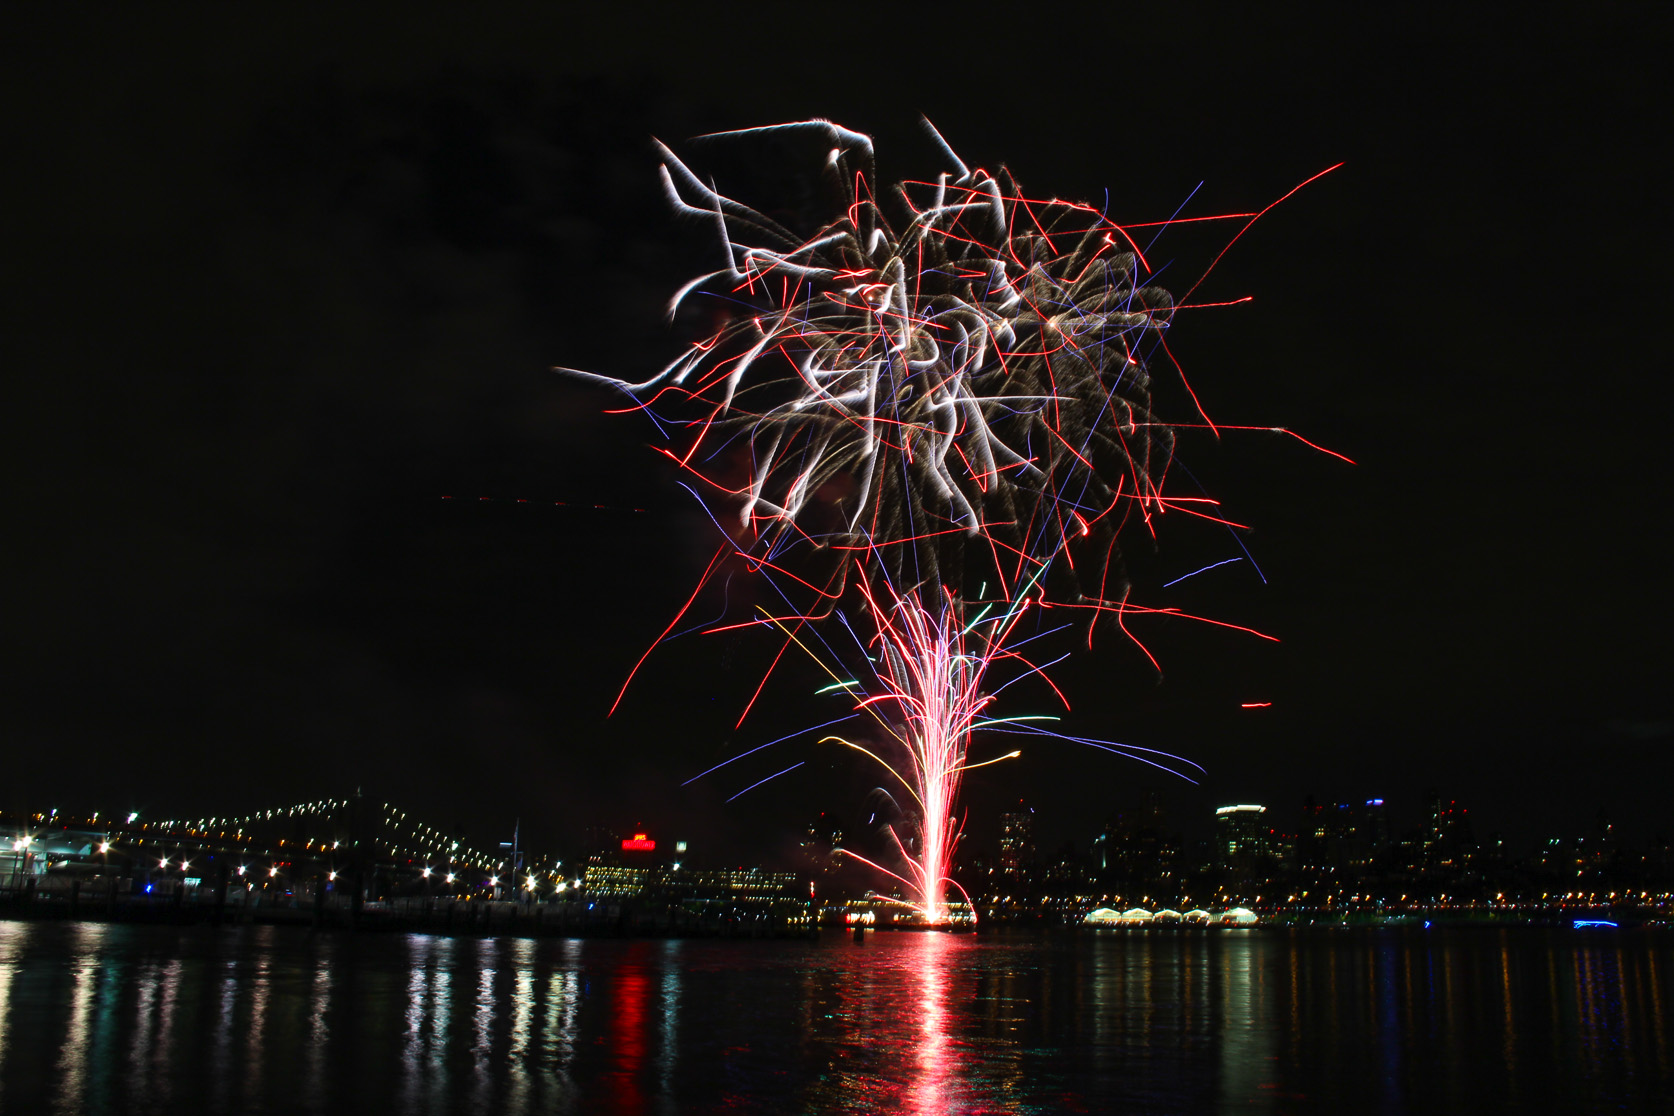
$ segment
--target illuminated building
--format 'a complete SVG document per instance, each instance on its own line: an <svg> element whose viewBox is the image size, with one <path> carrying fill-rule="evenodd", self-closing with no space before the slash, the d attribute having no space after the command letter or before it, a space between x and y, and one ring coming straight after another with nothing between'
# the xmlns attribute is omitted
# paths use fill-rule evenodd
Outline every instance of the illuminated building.
<svg viewBox="0 0 1674 1116"><path fill-rule="evenodd" d="M584 871L583 886L590 897L609 899L662 897L673 901L681 900L755 902L797 897L801 893L796 873L768 871L757 868L699 869L669 865L630 866L590 863Z"/></svg>
<svg viewBox="0 0 1674 1116"><path fill-rule="evenodd" d="M601 898L636 896L644 892L651 875L650 868L597 863L588 863L583 874L583 886L588 895Z"/></svg>
<svg viewBox="0 0 1674 1116"><path fill-rule="evenodd" d="M680 859L687 851L687 841L662 842L642 829L612 839L607 849L590 857L582 874L582 887L590 899L661 901L680 904L694 903L757 906L802 897L805 889L796 873L768 871L757 868L708 869L694 868Z"/></svg>
<svg viewBox="0 0 1674 1116"><path fill-rule="evenodd" d="M1241 873L1248 873L1267 866L1276 860L1279 852L1275 836L1266 819L1267 808L1261 805L1240 804L1217 807L1215 819L1215 843L1216 859L1222 867Z"/></svg>
<svg viewBox="0 0 1674 1116"><path fill-rule="evenodd" d="M1384 799L1380 797L1367 799L1364 803L1356 833L1357 843L1356 863L1363 866L1370 863L1373 857L1391 845L1391 830L1387 808Z"/></svg>
<svg viewBox="0 0 1674 1116"><path fill-rule="evenodd" d="M1476 847L1467 809L1454 800L1442 798L1433 790L1427 797L1426 822L1423 841L1424 860L1432 867L1462 867L1475 858Z"/></svg>
<svg viewBox="0 0 1674 1116"><path fill-rule="evenodd" d="M837 819L829 813L822 813L808 823L799 847L799 859L802 869L815 877L824 878L841 869L844 863L843 851L845 832Z"/></svg>
<svg viewBox="0 0 1674 1116"><path fill-rule="evenodd" d="M1020 801L1016 810L1001 815L1000 864L1001 870L1010 873L1018 873L1032 865L1035 859L1034 834L1034 810L1027 807Z"/></svg>

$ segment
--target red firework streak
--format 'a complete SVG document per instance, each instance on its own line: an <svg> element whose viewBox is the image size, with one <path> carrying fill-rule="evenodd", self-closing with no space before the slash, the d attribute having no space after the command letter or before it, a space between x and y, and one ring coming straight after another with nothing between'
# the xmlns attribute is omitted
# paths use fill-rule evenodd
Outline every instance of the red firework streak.
<svg viewBox="0 0 1674 1116"><path fill-rule="evenodd" d="M819 631L834 614L857 616L870 684L835 680L882 729L875 746L831 736L888 768L906 820L888 828L904 871L874 865L902 882L925 921L946 922L948 869L958 842L957 802L965 771L1017 754L968 764L972 732L1027 719L987 719L986 673L999 663L1045 680L1044 670L1006 646L1024 615L1059 607L1094 622L1107 614L1126 635L1128 615L1185 613L1133 604L1118 561L1117 535L1132 521L1154 535L1156 518L1175 511L1236 528L1209 499L1167 490L1176 429L1244 430L1211 422L1162 338L1180 304L1157 285L1132 231L1085 204L1025 198L1008 172L969 167L929 128L951 169L930 181L904 181L880 202L870 137L818 119L724 135L801 134L828 144L825 174L849 195L833 220L809 237L717 192L661 144L664 191L676 210L711 221L720 233L725 265L684 285L669 303L670 314L693 295L715 298L730 316L656 375L637 384L572 368L561 370L624 391L639 411L667 405L680 413L656 416L678 445L665 452L715 505L716 525L726 537L697 587L736 560L776 585L788 608L747 622L776 627L785 638L773 665L796 643L825 664L836 655ZM1171 424L1153 414L1148 360L1159 351L1179 374L1202 422ZM1280 199L1260 211L1160 221L1245 220L1227 248ZM718 462L748 460L744 481L723 479ZM668 638L698 595L696 591L658 640Z"/></svg>

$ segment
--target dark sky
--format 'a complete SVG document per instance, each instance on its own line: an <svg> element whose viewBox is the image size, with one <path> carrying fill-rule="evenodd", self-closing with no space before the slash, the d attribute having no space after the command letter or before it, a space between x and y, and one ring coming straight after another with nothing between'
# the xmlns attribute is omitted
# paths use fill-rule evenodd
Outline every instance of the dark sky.
<svg viewBox="0 0 1674 1116"><path fill-rule="evenodd" d="M1008 164L1034 195L1102 200L1119 220L1166 218L1201 183L1188 214L1255 210L1329 164L1347 164L1270 213L1228 255L1196 297L1254 303L1179 317L1169 341L1217 421L1291 428L1358 461L1353 468L1276 435L1184 439L1180 458L1240 523L1268 584L1238 563L1164 592L1162 582L1233 554L1227 536L1179 524L1136 561L1137 597L1276 633L1277 645L1181 622L1140 625L1165 675L1113 638L1059 670L1081 732L1187 754L1210 770L1196 788L1106 756L1051 744L970 781L973 838L990 841L998 802L1027 794L1054 838L1086 838L1104 815L1157 788L1188 835L1223 801L1264 801L1291 819L1302 797L1385 796L1406 823L1435 786L1515 843L1584 829L1602 805L1637 839L1660 824L1674 767L1668 508L1668 20L1656 7L1529 5L1514 16L1226 17L1218 5L1126 14L1118 4L1033 19L966 9L896 25L850 8L752 20L466 16L409 19L12 12L5 47L8 557L2 806L229 814L355 788L489 842L519 816L543 844L572 844L588 822L679 830L730 856L769 856L807 815L826 808L863 822L866 773L794 741L688 789L679 783L720 758L815 720L794 669L742 729L731 728L774 646L752 636L690 638L655 655L614 719L604 713L627 671L689 592L713 543L636 419L601 415L609 396L548 372L557 363L641 378L687 340L660 321L662 300L715 257L708 236L664 211L649 140L822 115L875 135L886 180L940 170L916 122L926 112L970 163ZM1212 224L1163 239L1172 285L1199 275L1232 229ZM729 806L733 791L802 757L807 768Z"/></svg>

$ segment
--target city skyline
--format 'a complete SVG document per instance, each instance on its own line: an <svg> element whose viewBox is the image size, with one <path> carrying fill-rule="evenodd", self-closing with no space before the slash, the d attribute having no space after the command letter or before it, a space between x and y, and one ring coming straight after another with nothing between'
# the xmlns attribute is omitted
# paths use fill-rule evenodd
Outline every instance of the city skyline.
<svg viewBox="0 0 1674 1116"><path fill-rule="evenodd" d="M1674 830L1664 817L1626 818L1600 803L1581 826L1556 821L1577 811L1533 812L1513 838L1493 815L1472 814L1473 805L1432 786L1420 799L1405 801L1376 797L1346 801L1320 800L1311 792L1268 803L1227 802L1180 811L1155 790L1137 791L1089 825L1064 817L1051 801L1003 800L997 813L969 814L958 860L961 870L1039 868L1068 857L1078 864L1098 866L1107 842L1118 835L1172 843L1175 855L1190 855L1206 865L1221 863L1219 850L1231 833L1261 849L1256 859L1306 860L1309 848L1355 844L1363 864L1373 851L1405 846L1428 849L1448 835L1502 862L1541 858L1553 847L1571 848L1598 841L1602 829L1616 847L1653 850L1674 844ZM582 825L575 817L552 829L558 835L538 846L519 839L524 819L516 816L485 827L456 822L435 827L413 819L398 804L366 798L358 787L351 795L260 809L241 816L226 812L169 818L131 812L50 808L5 814L15 819L34 818L45 828L73 823L82 830L104 818L105 829L140 830L155 826L166 832L283 830L289 817L350 813L383 816L403 831L412 826L412 848L453 846L457 853L438 857L482 868L503 861L579 862L604 850L665 847L661 856L707 865L765 863L781 867L796 861L816 828L829 830L824 842L867 847L881 840L853 814L829 810L746 844L709 843L703 821L685 827L624 813L616 820Z"/></svg>
<svg viewBox="0 0 1674 1116"><path fill-rule="evenodd" d="M79 817L58 811L0 816L11 837L10 851L0 849L0 884L17 910L33 910L37 899L71 918L262 921L429 926L434 929L499 927L520 934L639 932L730 935L744 926L795 936L816 927L924 920L903 880L884 888L839 819L825 813L810 821L789 856L739 860L650 828L595 829L557 854L523 846L518 836L481 848L398 807L356 794L234 817L146 820L133 815ZM1050 847L1037 839L1037 811L1019 801L1000 817L998 849L967 845L959 863L960 897L948 911L955 923L991 921L1063 925L1205 916L1205 906L1250 922L1380 924L1422 918L1564 924L1576 918L1661 922L1674 898L1674 840L1665 834L1645 844L1626 839L1602 811L1586 836L1547 839L1534 851L1507 849L1497 834L1476 832L1465 804L1436 794L1426 800L1422 828L1393 828L1384 800L1302 805L1294 832L1282 828L1286 818L1257 803L1217 807L1210 839L1183 841L1155 794L1109 820L1091 842Z"/></svg>

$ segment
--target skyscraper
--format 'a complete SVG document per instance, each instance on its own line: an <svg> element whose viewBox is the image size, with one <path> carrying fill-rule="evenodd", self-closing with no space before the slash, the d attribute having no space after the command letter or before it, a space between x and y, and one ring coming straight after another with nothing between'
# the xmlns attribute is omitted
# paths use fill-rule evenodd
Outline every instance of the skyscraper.
<svg viewBox="0 0 1674 1116"><path fill-rule="evenodd" d="M1267 808L1261 805L1239 804L1216 808L1216 859L1221 866L1240 873L1248 873L1269 865L1276 859L1278 851L1274 837L1266 818Z"/></svg>
<svg viewBox="0 0 1674 1116"><path fill-rule="evenodd" d="M1003 871L1011 873L1021 872L1035 862L1034 831L1034 810L1028 807L1020 800L1015 810L1001 815L1000 866Z"/></svg>
<svg viewBox="0 0 1674 1116"><path fill-rule="evenodd" d="M1433 790L1427 797L1426 823L1424 842L1425 859L1432 866L1460 867L1469 862L1476 855L1476 847L1467 809L1454 800L1442 798Z"/></svg>

